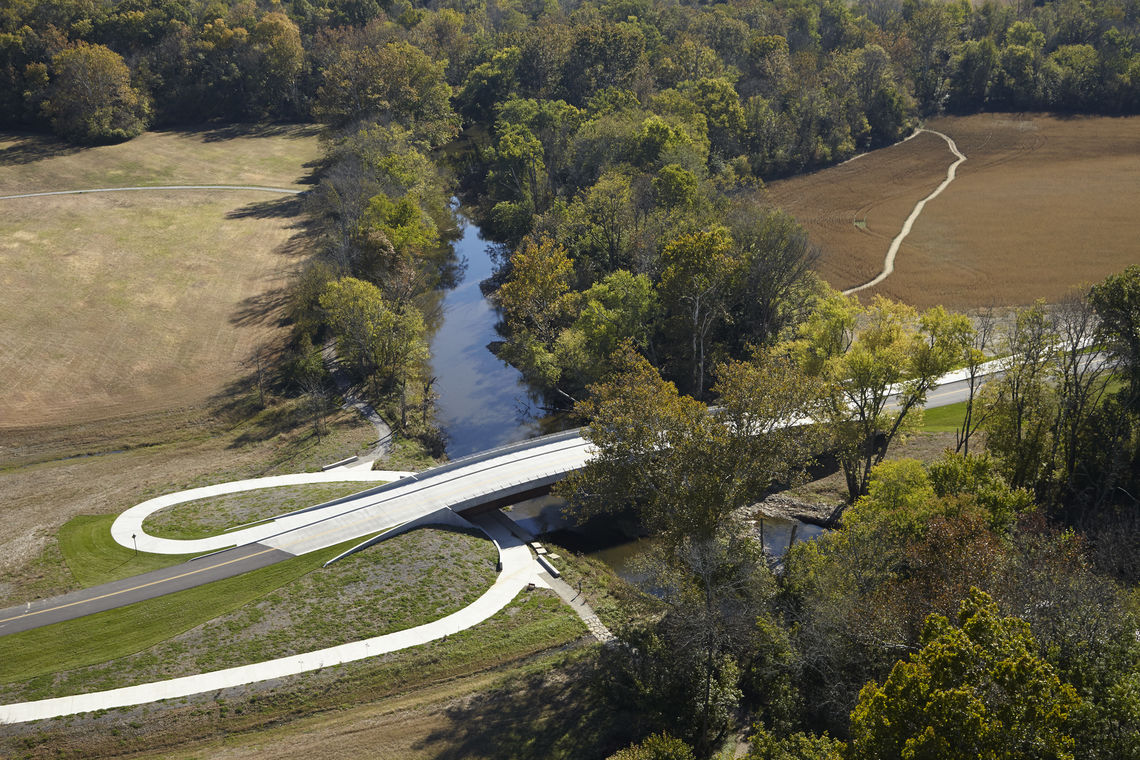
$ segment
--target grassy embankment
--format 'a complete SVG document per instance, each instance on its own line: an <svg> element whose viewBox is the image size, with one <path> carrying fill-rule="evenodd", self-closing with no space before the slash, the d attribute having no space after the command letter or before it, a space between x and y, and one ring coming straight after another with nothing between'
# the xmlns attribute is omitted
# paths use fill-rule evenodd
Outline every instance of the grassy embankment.
<svg viewBox="0 0 1140 760"><path fill-rule="evenodd" d="M0 691L5 702L116 687L154 678L171 677L264 660L374 636L429 622L469 604L495 580L494 546L482 536L426 528L397 537L322 570L321 564L356 542L297 557L243 575L109 611L1 638Z"/></svg>
<svg viewBox="0 0 1140 760"><path fill-rule="evenodd" d="M189 501L159 510L144 519L143 528L151 535L174 539L195 539L212 536L235 527L261 521L289 512L347 496L383 484L379 482L322 483L259 489Z"/></svg>
<svg viewBox="0 0 1140 760"><path fill-rule="evenodd" d="M138 707L9 729L7 738L0 738L0 754L29 758L53 756L60 752L76 757L209 757L224 752L235 757L310 757L336 750L384 757L523 758L570 758L592 753L602 756L622 742L622 727L601 711L593 687L593 649L568 646L580 641L586 629L579 619L549 591L526 591L493 618L447 639L382 657L226 693L221 700L206 694L169 704ZM618 592L620 583L607 569L556 549L562 556L557 565L569 579L582 577L587 595L600 611L616 606L606 595Z"/></svg>

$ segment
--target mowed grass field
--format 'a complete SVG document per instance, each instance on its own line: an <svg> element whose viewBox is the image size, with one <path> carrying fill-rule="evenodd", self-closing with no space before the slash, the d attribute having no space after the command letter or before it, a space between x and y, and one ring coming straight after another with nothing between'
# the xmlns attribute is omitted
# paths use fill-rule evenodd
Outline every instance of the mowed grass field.
<svg viewBox="0 0 1140 760"><path fill-rule="evenodd" d="M273 339L284 281L296 262L287 244L296 231L296 203L293 197L242 191L146 191L0 200L0 285L5 293L0 311L0 430L105 419L201 404L240 374L254 347ZM319 152L315 136L296 128L266 135L217 139L210 133L154 133L123 144L55 154L29 137L0 141L0 194L129 185L247 183L295 187Z"/></svg>
<svg viewBox="0 0 1140 760"><path fill-rule="evenodd" d="M1095 282L1140 260L1140 180L1140 118L1062 117L1043 115L986 114L935 119L925 126L950 136L967 158L947 190L927 204L898 253L893 274L878 287L861 292L866 297L879 293L923 307L940 304L958 308L1027 304L1038 298L1056 300L1078 284ZM880 271L887 248L915 204L939 185L954 157L943 139L922 132L910 140L829 169L769 185L769 198L799 219L824 254L817 270L834 288L845 289L868 281Z"/></svg>
<svg viewBox="0 0 1140 760"><path fill-rule="evenodd" d="M148 497L178 489L239 478L309 470L365 450L375 431L355 413L338 412L329 419L327 433L317 439L300 400L275 398L260 411L244 363L253 347L278 338L278 297L289 273L299 262L296 196L254 192L150 191L0 200L0 480L0 599L24 598L68 591L77 582L60 567L59 528L76 515L113 515ZM97 187L172 184L248 184L302 189L321 150L314 130L308 126L150 133L122 144L76 150L43 137L0 134L0 195Z"/></svg>

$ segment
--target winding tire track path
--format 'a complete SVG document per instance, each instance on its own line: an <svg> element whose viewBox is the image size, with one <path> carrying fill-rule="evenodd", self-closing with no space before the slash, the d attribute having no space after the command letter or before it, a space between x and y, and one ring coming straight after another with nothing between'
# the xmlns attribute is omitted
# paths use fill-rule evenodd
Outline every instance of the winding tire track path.
<svg viewBox="0 0 1140 760"><path fill-rule="evenodd" d="M947 176L935 190L917 203L904 223L900 232L892 241L886 254L882 271L870 281L843 291L843 295L850 295L878 285L893 273L895 259L902 242L909 234L914 223L922 212L926 204L942 193L956 177L958 167L967 160L967 156L960 152L954 140L945 134L934 130L918 129L911 137L923 132L936 135L945 141L956 159L947 169Z"/></svg>

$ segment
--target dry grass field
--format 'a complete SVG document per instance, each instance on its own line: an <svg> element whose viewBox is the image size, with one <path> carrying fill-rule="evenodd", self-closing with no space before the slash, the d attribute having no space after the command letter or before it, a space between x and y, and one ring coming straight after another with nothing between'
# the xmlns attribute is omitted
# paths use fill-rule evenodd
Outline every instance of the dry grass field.
<svg viewBox="0 0 1140 760"><path fill-rule="evenodd" d="M968 158L947 190L928 204L899 250L893 275L863 296L879 293L923 307L938 304L959 308L1026 304L1038 298L1057 299L1078 284L1096 282L1140 259L1140 118L1117 118L987 114L933 120L925 126L950 136ZM770 200L795 215L824 252L818 270L835 288L844 289L866 282L881 270L885 251L915 204L939 185L954 158L944 140L923 132L913 139L814 174L770 184Z"/></svg>
<svg viewBox="0 0 1140 760"><path fill-rule="evenodd" d="M0 200L0 285L5 293L0 312L0 429L73 423L199 405L237 376L253 347L270 339L276 323L275 298L295 261L286 244L294 233L294 211L273 212L291 197L252 192L156 191ZM207 134L165 133L147 135L124 144L4 163L28 138L0 142L0 193L145 184L252 183L294 186L318 152L315 137L293 134L213 140Z"/></svg>
<svg viewBox="0 0 1140 760"><path fill-rule="evenodd" d="M56 573L56 530L73 515L117 512L158 493L235 478L306 470L360 451L374 438L374 431L354 414L340 413L331 420L329 434L317 441L296 402L277 400L264 412L250 406L244 361L253 347L278 335L274 296L298 260L289 242L296 231L296 210L269 193L189 192L118 193L0 200L0 473L0 597L20 587L56 594L74 583ZM124 144L76 150L39 137L0 135L0 195L93 187L165 184L247 184L300 187L320 151L315 133L307 128L272 128L241 132L219 131L148 133Z"/></svg>
<svg viewBox="0 0 1140 760"><path fill-rule="evenodd" d="M0 134L0 195L113 186L192 184L237 184L303 188L300 182L308 173L305 165L319 156L315 127L282 126L261 128L230 128L215 130L149 132L124 143L81 149L38 135Z"/></svg>

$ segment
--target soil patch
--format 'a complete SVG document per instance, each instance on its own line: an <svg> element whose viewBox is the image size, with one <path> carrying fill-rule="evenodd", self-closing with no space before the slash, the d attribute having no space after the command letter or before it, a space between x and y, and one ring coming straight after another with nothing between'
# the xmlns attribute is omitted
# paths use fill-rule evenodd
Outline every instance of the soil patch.
<svg viewBox="0 0 1140 760"><path fill-rule="evenodd" d="M1095 282L1136 262L1135 240L1140 239L1140 182L1140 117L1126 118L987 114L931 120L926 126L949 135L969 159L958 168L957 179L938 198L928 204L899 250L894 273L877 287L859 293L866 299L878 293L922 307L941 304L956 308L1027 304L1038 298L1056 300L1077 285ZM941 138L923 133L908 141L814 174L770 184L770 200L795 215L824 253L818 272L839 290L870 280L880 270L887 247L915 203L937 186L954 158Z"/></svg>

